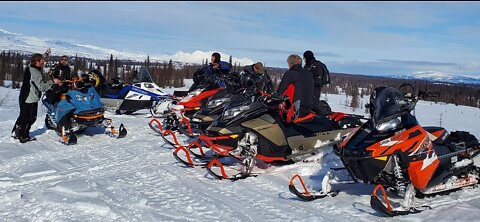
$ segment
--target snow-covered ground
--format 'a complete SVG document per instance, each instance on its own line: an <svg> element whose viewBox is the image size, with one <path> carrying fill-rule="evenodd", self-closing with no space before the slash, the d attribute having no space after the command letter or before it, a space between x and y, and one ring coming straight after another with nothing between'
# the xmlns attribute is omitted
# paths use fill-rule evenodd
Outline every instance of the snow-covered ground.
<svg viewBox="0 0 480 222"><path fill-rule="evenodd" d="M147 126L149 119L147 110L134 115L114 115L107 113L117 126L123 122L128 130L127 138L114 140L97 129L87 130L86 135L80 136L78 145L68 146L60 144L56 133L44 127L45 108L40 105L37 120L31 131L38 141L21 144L11 138L10 132L18 114L18 91L0 87L0 218L4 221L211 221L354 221L385 221L369 205L372 186L363 184L346 184L341 187L343 191L337 197L329 197L311 202L302 202L288 191L288 179L295 173L301 173L307 183L319 189L322 177L330 167L341 166L340 161L332 154L325 151L326 156L316 156L317 161L269 168L268 173L235 182L214 180L201 168L185 168L173 158L171 148ZM476 187L454 192L446 196L437 196L418 200L419 203L439 207L418 214L398 217L394 221L476 221L480 216L480 189ZM475 108L431 103L420 101L416 111L417 117L422 125L439 125L440 114L442 113L442 126L450 130L466 130L480 138L480 110ZM345 104L346 97L342 95L327 95L328 101L334 111L353 112ZM366 115L363 110L356 110L358 114ZM368 98L363 98L364 105Z"/></svg>

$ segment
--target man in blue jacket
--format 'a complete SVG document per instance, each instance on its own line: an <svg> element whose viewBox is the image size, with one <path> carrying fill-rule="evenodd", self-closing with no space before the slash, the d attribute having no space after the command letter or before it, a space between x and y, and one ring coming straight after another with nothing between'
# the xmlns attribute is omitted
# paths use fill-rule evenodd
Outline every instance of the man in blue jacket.
<svg viewBox="0 0 480 222"><path fill-rule="evenodd" d="M225 89L226 85L223 79L217 82L218 81L217 80L225 75L228 75L231 69L231 64L227 62L223 61L221 61L221 55L217 52L216 52L211 55L211 62L208 66L208 70L206 77L206 82L213 83L218 82L217 83L219 87L224 87Z"/></svg>

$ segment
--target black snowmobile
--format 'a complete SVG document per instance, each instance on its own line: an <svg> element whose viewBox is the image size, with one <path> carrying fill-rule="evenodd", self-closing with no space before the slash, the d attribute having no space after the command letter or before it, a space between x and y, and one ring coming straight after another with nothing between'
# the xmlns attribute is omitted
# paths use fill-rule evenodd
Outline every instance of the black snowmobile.
<svg viewBox="0 0 480 222"><path fill-rule="evenodd" d="M303 118L293 118L291 122L285 122L283 110L293 108L288 98L281 98L264 93L261 97L231 103L226 106L221 116L208 127L205 135L200 135L201 142L205 143L207 147L214 151L216 157L231 157L240 162L244 167L241 172L233 176L228 176L222 164L219 159L205 156L202 148L200 146L200 155L192 151L192 148L198 148L198 144L191 143L187 148L180 146L175 151L173 156L188 166L207 165L208 171L218 178L235 180L245 178L249 176L258 159L263 162L282 162L280 163L299 161L326 146L338 143L343 135L347 134L352 128L361 124L359 116L340 113L326 113L318 115L312 113ZM190 154L195 155L202 163L194 163ZM212 167L217 165L220 169L221 175L215 172ZM183 151L185 157L179 157L178 151Z"/></svg>
<svg viewBox="0 0 480 222"><path fill-rule="evenodd" d="M208 100L202 104L193 115L192 117L182 116L182 119L178 119L178 115L174 112L168 112L164 121L163 127L166 129L162 133L161 125L157 120L153 119L149 124L152 129L162 135L166 141L173 146L180 146L174 132L177 130L181 133L193 139L198 139L198 135L203 133L210 124L221 115L226 104L235 101L239 101L252 98L259 95L259 91L252 81L252 74L241 73L239 74L234 72L229 74L228 76L223 77L226 87L217 89L213 92L213 96L205 97ZM168 140L163 136L170 135L173 137L174 142ZM184 101L184 106L193 102ZM158 130L153 124L159 125ZM200 99L191 98L196 101ZM174 106L171 110L175 110Z"/></svg>

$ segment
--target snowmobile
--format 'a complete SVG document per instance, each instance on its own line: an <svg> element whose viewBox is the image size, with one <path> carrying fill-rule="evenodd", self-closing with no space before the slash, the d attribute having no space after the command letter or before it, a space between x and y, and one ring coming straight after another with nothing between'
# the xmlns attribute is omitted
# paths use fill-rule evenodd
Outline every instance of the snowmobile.
<svg viewBox="0 0 480 222"><path fill-rule="evenodd" d="M228 89L221 90L211 97L208 100L192 117L190 121L190 125L193 130L197 133L204 133L207 127L211 125L212 122L220 116L224 109L225 105L233 101L238 101L244 99L241 97L245 94L245 90L241 89L242 90L227 90L232 88L226 88Z"/></svg>
<svg viewBox="0 0 480 222"><path fill-rule="evenodd" d="M139 110L148 109L153 117L157 112L157 108L162 102L172 101L172 96L162 91L160 87L153 82L147 68L146 67L142 67L139 73L132 76L133 80L133 84L125 85L117 79L112 78L113 84L109 85L104 84L97 88L101 95L101 101L105 106L114 110L116 114L131 114ZM95 80L102 77L101 73L92 71Z"/></svg>
<svg viewBox="0 0 480 222"><path fill-rule="evenodd" d="M100 101L100 97L94 88L91 84L78 81L64 81L64 83L68 88L66 92L61 94L59 102L53 102L44 95L42 102L47 108L45 122L47 129L56 130L58 134L62 137L62 142L67 145L72 145L77 143L76 132L80 132L89 127L100 127L109 129L108 133L113 136L118 133L117 138L123 138L127 135L127 131L122 123L117 132L112 124L112 120L104 117L104 107Z"/></svg>
<svg viewBox="0 0 480 222"><path fill-rule="evenodd" d="M365 123L351 132L334 151L340 158L352 181L376 184L372 194L370 204L373 209L387 216L403 215L420 212L429 208L428 206L418 207L413 206L414 197L438 194L442 192L450 191L478 183L480 170L480 145L476 137L465 131L457 131L449 133L442 127L422 127L411 113L414 109L419 98L433 95L427 92L420 91L416 92L413 86L409 84L405 84L398 88L390 87L382 87L376 88L370 97L369 109L371 118ZM338 191L331 191L335 183L331 183L334 174L329 171L322 181L322 190L318 192L309 192L298 174L292 177L289 187L290 191L302 199L311 200L322 198ZM399 206L394 208L386 193L385 188L403 200ZM294 179L298 179L303 187L304 192L300 192L294 185ZM378 191L380 189L385 202L381 201Z"/></svg>
<svg viewBox="0 0 480 222"><path fill-rule="evenodd" d="M163 137L165 141L174 146L179 142L173 143L164 137L168 134L172 135L174 141L177 141L174 131L178 131L185 135L193 138L205 129L221 112L225 104L234 99L238 98L238 79L238 73L231 73L227 76L224 76L217 79L208 81L191 88L192 91L182 98L177 102L173 101L164 114L165 118L162 125L155 117L149 122L149 126ZM206 72L206 68L201 68L195 73L202 72ZM223 85L225 87L219 87L219 85ZM158 127L154 126L155 123Z"/></svg>
<svg viewBox="0 0 480 222"><path fill-rule="evenodd" d="M291 106L291 99L263 93L261 97L231 103L226 106L221 116L208 127L205 134L200 135L200 142L191 142L188 147L178 146L174 153L176 159L190 167L197 165L207 166L207 170L218 179L225 179L236 180L249 177L257 160L267 163L288 163L299 161L318 151L322 148L339 142L341 137L347 133L354 127L360 125L360 116L341 113L316 114L312 113L302 118L290 117L291 121L286 121L287 112L294 109L298 110L298 106ZM243 165L241 172L232 176L228 176L221 161L215 157L229 157ZM216 153L211 157L207 157L200 143L205 143L207 147ZM204 163L194 163L190 154L191 154ZM200 148L200 155L190 150L194 148ZM216 173L212 167L218 166L221 174ZM180 150L184 153L185 157L179 157Z"/></svg>

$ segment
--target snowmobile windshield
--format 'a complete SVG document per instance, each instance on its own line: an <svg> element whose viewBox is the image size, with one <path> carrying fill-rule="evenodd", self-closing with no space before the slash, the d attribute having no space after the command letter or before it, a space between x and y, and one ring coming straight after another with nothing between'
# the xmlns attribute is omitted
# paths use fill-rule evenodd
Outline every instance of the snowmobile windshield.
<svg viewBox="0 0 480 222"><path fill-rule="evenodd" d="M133 83L144 82L153 82L153 81L149 72L147 68L143 66L135 77L134 76Z"/></svg>
<svg viewBox="0 0 480 222"><path fill-rule="evenodd" d="M407 108L408 102L405 98L402 92L395 88L391 87L387 87L385 88L379 88L375 90L372 94L370 98L370 114L375 126L393 119L397 117L408 113L410 111Z"/></svg>

